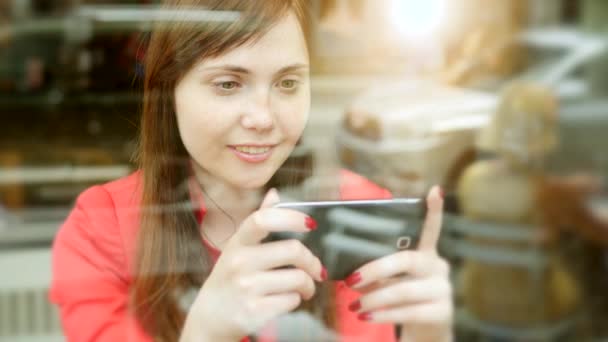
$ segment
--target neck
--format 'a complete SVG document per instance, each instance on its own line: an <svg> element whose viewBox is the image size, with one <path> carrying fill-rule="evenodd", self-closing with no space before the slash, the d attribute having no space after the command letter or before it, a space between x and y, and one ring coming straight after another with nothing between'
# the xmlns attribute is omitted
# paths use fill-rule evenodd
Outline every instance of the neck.
<svg viewBox="0 0 608 342"><path fill-rule="evenodd" d="M206 236L213 243L219 245L233 234L242 221L254 211L258 208L262 199L262 189L258 188L250 189L237 187L213 176L202 170L199 166L195 166L194 171L197 182L201 185L202 194L206 208L206 212L203 224Z"/></svg>

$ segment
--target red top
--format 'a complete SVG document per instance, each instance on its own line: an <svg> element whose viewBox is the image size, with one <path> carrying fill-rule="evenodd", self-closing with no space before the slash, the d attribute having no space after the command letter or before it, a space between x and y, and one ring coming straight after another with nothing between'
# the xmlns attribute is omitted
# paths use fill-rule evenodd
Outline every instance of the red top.
<svg viewBox="0 0 608 342"><path fill-rule="evenodd" d="M79 196L71 213L59 231L54 242L52 263L53 275L49 298L59 306L64 334L69 342L110 341L147 342L152 340L141 328L128 307L128 295L133 273L136 234L139 227L139 216L138 212L141 190L140 186L141 174L137 172L129 176L103 185L91 187ZM336 306L338 318L338 329L342 341L395 341L393 324L376 324L359 321L354 313L348 311L348 305L358 298L358 294L340 282L336 282ZM347 171L341 171L341 199L365 199L390 197L390 193L359 176ZM220 250L209 250L212 255L219 256ZM200 217L204 217L205 208L202 204ZM208 243L205 248L213 249ZM267 337L260 340L272 340Z"/></svg>

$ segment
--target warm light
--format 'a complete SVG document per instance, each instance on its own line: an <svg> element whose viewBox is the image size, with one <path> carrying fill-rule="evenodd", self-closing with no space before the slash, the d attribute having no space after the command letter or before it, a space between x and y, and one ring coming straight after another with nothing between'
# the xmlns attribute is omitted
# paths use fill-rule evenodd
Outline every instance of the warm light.
<svg viewBox="0 0 608 342"><path fill-rule="evenodd" d="M408 36L423 36L434 33L440 27L441 23L445 16L446 4L446 0L392 0L392 9L390 15L393 23L398 31L402 34Z"/></svg>

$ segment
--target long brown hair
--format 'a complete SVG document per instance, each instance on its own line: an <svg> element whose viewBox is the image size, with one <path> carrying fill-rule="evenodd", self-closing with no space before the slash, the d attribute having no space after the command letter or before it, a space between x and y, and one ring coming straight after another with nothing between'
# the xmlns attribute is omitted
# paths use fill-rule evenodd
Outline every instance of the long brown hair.
<svg viewBox="0 0 608 342"><path fill-rule="evenodd" d="M131 300L135 314L146 331L158 341L178 341L185 318L186 310L179 302L179 295L192 289L199 290L211 270L212 261L201 240L199 227L192 210L179 210L179 203L190 203L190 193L183 186L190 175L189 156L180 137L175 113L174 90L180 79L199 60L224 54L232 49L259 38L271 27L288 13L292 12L298 17L310 47L310 16L307 0L165 0L165 7L179 13L193 13L192 8L228 11L240 14L237 20L205 22L190 20L188 15L170 22L157 23L149 39L145 60L144 96L139 147L137 159L143 174L142 208L173 208L169 210L142 210L140 228L137 241L134 281L131 292ZM327 285L322 288L306 309L322 316L323 321L331 327L335 325L331 286Z"/></svg>

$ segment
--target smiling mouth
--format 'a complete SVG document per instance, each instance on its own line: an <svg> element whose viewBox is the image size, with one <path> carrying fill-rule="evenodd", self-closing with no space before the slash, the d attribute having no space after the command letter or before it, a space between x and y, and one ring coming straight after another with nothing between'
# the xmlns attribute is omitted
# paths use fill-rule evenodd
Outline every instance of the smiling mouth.
<svg viewBox="0 0 608 342"><path fill-rule="evenodd" d="M236 145L228 146L233 152L237 158L244 162L251 163L262 163L269 159L273 153L274 148L278 145L264 144L244 144L242 145Z"/></svg>
<svg viewBox="0 0 608 342"><path fill-rule="evenodd" d="M254 155L259 155L267 153L272 148L269 146L260 147L252 146L234 146L233 148L239 152Z"/></svg>

